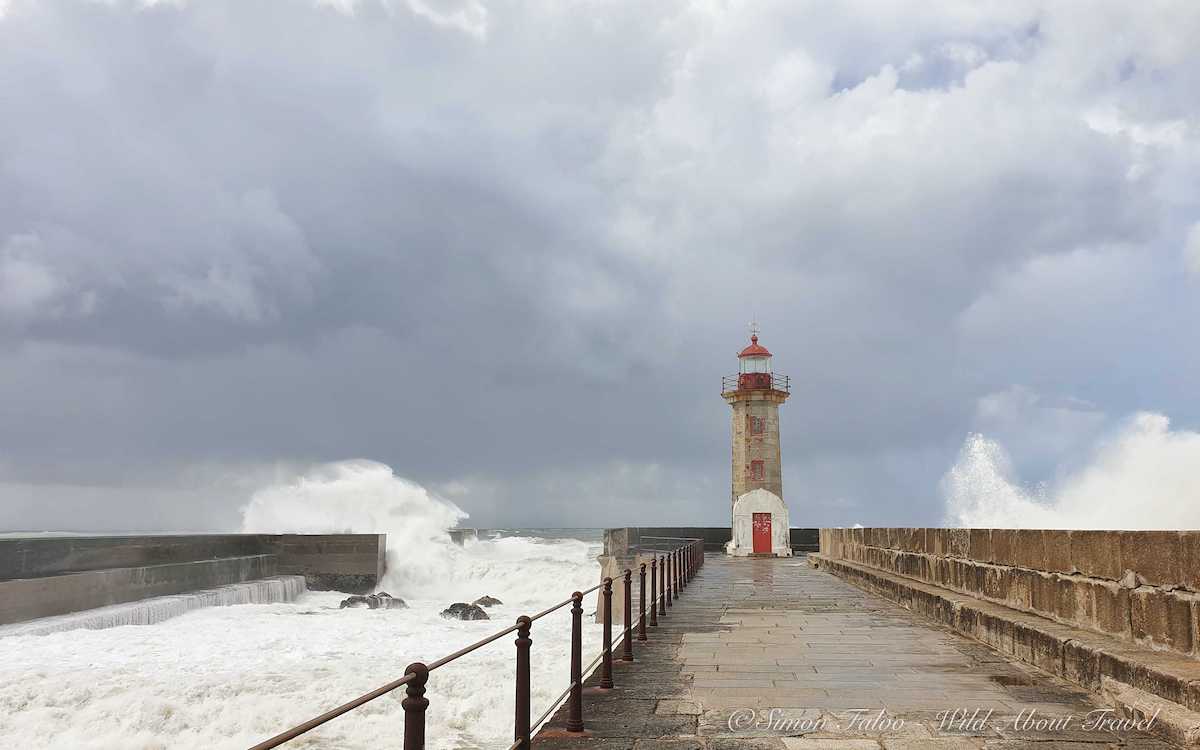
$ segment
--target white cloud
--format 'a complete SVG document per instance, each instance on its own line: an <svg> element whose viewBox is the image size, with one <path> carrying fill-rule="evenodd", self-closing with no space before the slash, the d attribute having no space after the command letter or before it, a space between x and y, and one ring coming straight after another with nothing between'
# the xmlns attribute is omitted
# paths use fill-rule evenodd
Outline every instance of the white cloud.
<svg viewBox="0 0 1200 750"><path fill-rule="evenodd" d="M6 317L23 319L49 313L48 308L63 288L63 283L53 269L44 263L39 257L40 240L34 235L11 236L0 248L0 312Z"/></svg>
<svg viewBox="0 0 1200 750"><path fill-rule="evenodd" d="M414 14L431 22L436 26L455 29L480 40L486 39L488 28L488 10L484 5L476 0L407 0L408 7Z"/></svg>

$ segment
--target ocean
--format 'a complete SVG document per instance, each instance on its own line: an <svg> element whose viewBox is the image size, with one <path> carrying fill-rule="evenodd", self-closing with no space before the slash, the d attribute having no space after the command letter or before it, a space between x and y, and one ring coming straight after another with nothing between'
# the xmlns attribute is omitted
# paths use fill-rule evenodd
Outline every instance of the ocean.
<svg viewBox="0 0 1200 750"><path fill-rule="evenodd" d="M411 661L431 661L512 624L518 615L537 612L599 582L600 531L514 529L487 531L458 545L443 533L397 556L422 558L423 579L415 580L410 571L394 570L379 587L408 601L408 610L339 609L344 593L307 591L291 602L204 607L150 625L122 624L99 629L75 628L35 635L0 635L0 747L76 750L154 750L172 748L240 750L401 676ZM505 637L432 673L428 685L427 737L432 748L504 747L512 740L514 637ZM398 745L403 725L402 688L293 741L286 747L356 750ZM539 715L568 685L569 607L534 623L531 661L533 716ZM504 602L489 610L490 621L458 621L442 619L438 612L454 601L470 601L487 594ZM585 599L584 660L600 650L600 629L587 617L595 608L595 594Z"/></svg>

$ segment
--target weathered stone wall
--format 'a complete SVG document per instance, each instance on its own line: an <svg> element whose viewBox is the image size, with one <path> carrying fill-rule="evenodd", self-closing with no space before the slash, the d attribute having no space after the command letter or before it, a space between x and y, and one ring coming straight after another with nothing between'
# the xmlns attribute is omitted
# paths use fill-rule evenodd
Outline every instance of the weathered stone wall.
<svg viewBox="0 0 1200 750"><path fill-rule="evenodd" d="M821 556L834 560L844 560L921 581L1070 625L1159 650L1200 657L1200 531L1097 531L910 528L820 529Z"/></svg>
<svg viewBox="0 0 1200 750"><path fill-rule="evenodd" d="M386 570L386 534L346 534L312 535L286 534L271 539L279 564L279 573L284 574L299 574L305 577L307 587L313 590L331 590L361 594L374 592Z"/></svg>
<svg viewBox="0 0 1200 750"><path fill-rule="evenodd" d="M0 624L7 624L155 597L189 592L269 577L278 573L275 555L254 555L144 566L103 569L32 578L0 581Z"/></svg>
<svg viewBox="0 0 1200 750"><path fill-rule="evenodd" d="M0 625L151 597L193 591L282 574L304 575L308 588L363 593L374 591L385 571L386 536L377 534L281 535L249 534L241 535L171 535L119 537L35 537L0 539Z"/></svg>
<svg viewBox="0 0 1200 750"><path fill-rule="evenodd" d="M272 535L246 534L213 534L209 535L162 535L75 537L16 537L0 539L0 580L31 578L77 572L117 568L148 566L162 564L274 553L271 545Z"/></svg>
<svg viewBox="0 0 1200 750"><path fill-rule="evenodd" d="M741 495L754 489L765 489L782 498L781 453L779 435L779 407L787 395L768 390L749 390L736 392L726 396L732 408L732 458L731 507ZM763 461L764 474L762 479L753 479L751 472L752 461ZM764 431L760 434L751 434L750 417L764 419Z"/></svg>

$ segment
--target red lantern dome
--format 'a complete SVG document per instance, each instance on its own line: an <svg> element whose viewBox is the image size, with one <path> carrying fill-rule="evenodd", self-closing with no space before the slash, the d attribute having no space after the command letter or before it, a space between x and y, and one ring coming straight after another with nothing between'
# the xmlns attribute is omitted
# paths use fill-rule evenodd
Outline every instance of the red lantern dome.
<svg viewBox="0 0 1200 750"><path fill-rule="evenodd" d="M740 352L738 358L749 357L770 357L771 353L764 347L758 344L758 336L755 334L751 336L751 344Z"/></svg>

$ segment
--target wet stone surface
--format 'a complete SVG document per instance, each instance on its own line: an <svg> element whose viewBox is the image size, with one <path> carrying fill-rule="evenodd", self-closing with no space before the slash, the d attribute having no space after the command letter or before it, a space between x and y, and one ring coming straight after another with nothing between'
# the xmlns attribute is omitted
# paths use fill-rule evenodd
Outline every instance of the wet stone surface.
<svg viewBox="0 0 1200 750"><path fill-rule="evenodd" d="M1150 734L1134 731L1118 733L1083 727L1090 713L1108 708L1088 693L1001 654L808 565L804 559L733 559L711 553L698 574L644 642L634 642L635 662L614 661L614 690L598 690L598 672L587 680L584 698L585 734L566 733L566 706L559 710L533 740L535 748L659 750L836 750L973 749L1098 750L1110 748L1161 750L1173 747Z"/></svg>

